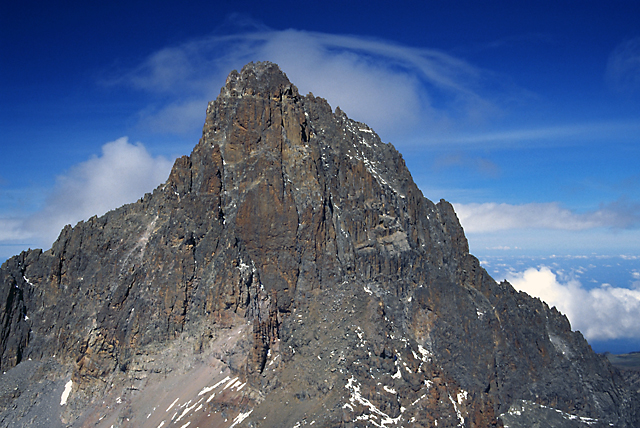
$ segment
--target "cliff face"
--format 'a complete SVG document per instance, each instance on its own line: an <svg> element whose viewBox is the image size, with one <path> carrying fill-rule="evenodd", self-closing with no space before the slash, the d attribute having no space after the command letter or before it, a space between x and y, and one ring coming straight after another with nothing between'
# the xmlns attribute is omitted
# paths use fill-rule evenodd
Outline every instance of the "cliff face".
<svg viewBox="0 0 640 428"><path fill-rule="evenodd" d="M0 270L0 363L5 374L0 381L0 420L4 426L185 426L238 426L271 427L312 425L325 426L533 426L531 421L546 421L547 426L638 426L637 398L606 360L594 354L580 333L573 333L566 318L540 301L492 279L469 253L466 239L451 205L442 200L436 205L422 196L398 152L364 124L353 121L319 97L301 95L274 63L257 63L231 73L217 100L209 104L202 137L191 154L177 160L167 182L135 203L64 229L50 251L30 250L7 261Z"/></svg>

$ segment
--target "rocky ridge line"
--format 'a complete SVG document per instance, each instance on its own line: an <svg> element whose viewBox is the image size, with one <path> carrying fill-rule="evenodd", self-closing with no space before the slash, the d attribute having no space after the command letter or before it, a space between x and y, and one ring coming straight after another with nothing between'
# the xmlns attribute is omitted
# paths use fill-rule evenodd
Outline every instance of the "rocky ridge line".
<svg viewBox="0 0 640 428"><path fill-rule="evenodd" d="M211 426L299 426L313 422L323 426L502 426L525 426L530 421L516 412L561 412L568 417L550 418L556 426L638 426L637 397L605 359L595 355L580 334L572 332L565 316L505 283L496 283L469 253L466 239L451 205L442 199L437 205L423 197L410 175L400 154L365 125L354 121L319 97L303 96L274 63L253 63L230 75L218 98L209 104L202 137L190 155L177 159L167 182L137 202L64 229L50 251L30 250L8 260L0 269L0 345L2 370L12 373L29 364L36 367L28 382L6 379L21 384L0 396L0 420L8 426L39 426L42 409L30 403L35 396L57 398L70 380L72 388L65 405L52 406L65 426L140 426L161 420L168 425L203 420ZM182 408L169 420L143 397L155 388L167 391L164 400ZM184 392L204 376L217 395L208 400L196 391ZM237 381L222 390L225 377Z"/></svg>

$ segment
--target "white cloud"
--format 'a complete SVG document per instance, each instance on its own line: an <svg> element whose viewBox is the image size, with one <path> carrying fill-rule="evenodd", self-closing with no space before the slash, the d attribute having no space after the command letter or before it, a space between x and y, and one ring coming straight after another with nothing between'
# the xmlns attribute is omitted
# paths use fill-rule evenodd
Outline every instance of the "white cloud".
<svg viewBox="0 0 640 428"><path fill-rule="evenodd" d="M177 48L165 48L149 56L144 64L139 67L135 73L131 73L128 77L129 82L138 88L162 92L167 92L178 90L184 86L183 82L190 78L194 73L193 67L188 50Z"/></svg>
<svg viewBox="0 0 640 428"><path fill-rule="evenodd" d="M489 159L483 157L471 156L463 152L458 152L456 153L452 153L436 158L434 162L434 167L439 170L447 168L455 167L468 170L474 170L482 176L486 177L497 178L500 174L500 167L494 162Z"/></svg>
<svg viewBox="0 0 640 428"><path fill-rule="evenodd" d="M588 340L602 340L622 338L640 338L640 290L613 287L607 284L588 290L584 288L580 282L575 279L570 279L563 283L559 282L555 273L547 267L530 268L520 273L514 273L506 279L517 289L544 300L549 306L554 306L568 317L574 330L580 330Z"/></svg>
<svg viewBox="0 0 640 428"><path fill-rule="evenodd" d="M127 85L162 96L162 103L142 113L142 123L155 130L180 134L200 127L207 102L215 99L230 70L239 68L251 61L271 61L277 63L304 95L309 92L327 99L333 107L339 106L352 118L371 125L385 139L399 146L418 145L504 147L564 144L609 139L613 133L620 139L635 141L640 125L634 122L579 123L547 127L486 131L483 126L504 118L512 109L513 105L535 99L536 95L510 83L508 78L480 68L452 55L436 49L416 48L384 40L350 35L339 35L290 29L280 31L254 26L258 30L233 35L206 37L162 49L152 54L136 67L114 79L110 83ZM640 43L634 38L617 58L626 65L625 73L636 77L640 75L631 71Z"/></svg>
<svg viewBox="0 0 640 428"><path fill-rule="evenodd" d="M618 92L627 94L640 90L640 36L626 41L617 46L610 56L607 65L605 77L606 81L612 89Z"/></svg>
<svg viewBox="0 0 640 428"><path fill-rule="evenodd" d="M279 64L281 68L303 93L312 92L327 99L333 107L339 106L352 118L366 122L384 136L388 132L398 136L412 129L412 135L417 135L416 129L432 133L446 132L452 123L476 123L500 111L497 100L484 95L482 87L491 80L491 93L500 93L501 81L489 73L453 56L437 50L415 48L370 38L291 30L262 30L238 35L210 37L163 49L151 55L135 69L111 81L166 96L168 105L183 106L194 100L202 100L202 112L206 105L206 100L214 99L230 69L239 68L250 61L268 60ZM191 115L190 108L182 110L173 108L173 114ZM176 118L177 123L184 123L187 119ZM182 132L180 125L173 132ZM157 109L162 114L164 106Z"/></svg>
<svg viewBox="0 0 640 428"><path fill-rule="evenodd" d="M501 130L497 132L480 132L474 131L468 134L460 133L451 137L447 137L437 141L441 144L472 145L482 144L483 147L518 146L530 147L534 142L536 146L556 146L559 139L567 144L573 142L573 144L583 144L587 141L601 140L609 142L613 133L619 141L636 141L640 126L636 121L604 121L592 123L577 123L558 126Z"/></svg>
<svg viewBox="0 0 640 428"><path fill-rule="evenodd" d="M166 132L179 134L184 133L189 133L202 128L205 121L207 100L202 98L167 104L158 109L149 109L140 113L140 120L143 125L157 132Z"/></svg>
<svg viewBox="0 0 640 428"><path fill-rule="evenodd" d="M23 220L19 219L9 218L0 218L0 242L7 241L14 241L23 239L27 238L31 235L23 229Z"/></svg>
<svg viewBox="0 0 640 428"><path fill-rule="evenodd" d="M96 156L73 167L63 175L57 177L55 185L42 210L23 220L7 219L0 219L0 241L31 240L36 242L38 246L48 247L57 237L61 229L67 224L73 225L94 215L101 215L124 204L135 201L167 179L173 162L161 157L152 157L141 143L131 144L126 137L102 145L102 156Z"/></svg>
<svg viewBox="0 0 640 428"><path fill-rule="evenodd" d="M640 228L632 229L597 228L585 230L535 229L517 229L503 230L496 232L468 232L465 228L465 233L468 239L471 253L478 256L496 255L496 250L505 255L547 255L555 253L560 255L573 254L589 255L595 253L612 255L627 254L637 254L640 240Z"/></svg>
<svg viewBox="0 0 640 428"><path fill-rule="evenodd" d="M583 213L578 213L562 207L557 202L547 203L532 203L517 205L502 203L488 203L454 204L457 215L466 232L473 233L482 233L513 229L549 229L577 231L604 227L623 228L629 228L634 227L640 223L640 205L620 200L594 211Z"/></svg>

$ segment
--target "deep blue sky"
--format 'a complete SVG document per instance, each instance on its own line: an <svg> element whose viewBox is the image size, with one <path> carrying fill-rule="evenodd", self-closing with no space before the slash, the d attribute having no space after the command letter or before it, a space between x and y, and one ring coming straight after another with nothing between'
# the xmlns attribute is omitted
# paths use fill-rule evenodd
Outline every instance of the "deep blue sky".
<svg viewBox="0 0 640 428"><path fill-rule="evenodd" d="M385 142L391 142L403 153L416 182L428 198L453 201L474 253L481 257L530 257L602 255L627 257L625 275L638 279L640 246L640 1L480 1L379 2L118 2L21 2L4 2L0 10L0 260L29 247L49 246L61 227L134 200L166 179L173 157L189 153L200 136L207 101L215 98L229 71L255 59L276 61L303 93L313 91L354 118L372 126ZM542 264L528 264L530 280L574 290L576 296L589 297L558 271L552 278ZM640 295L609 292L610 296L623 295L617 303L640 302ZM612 285L635 293L635 281ZM513 278L524 278L525 266ZM639 307L626 305L639 316Z"/></svg>

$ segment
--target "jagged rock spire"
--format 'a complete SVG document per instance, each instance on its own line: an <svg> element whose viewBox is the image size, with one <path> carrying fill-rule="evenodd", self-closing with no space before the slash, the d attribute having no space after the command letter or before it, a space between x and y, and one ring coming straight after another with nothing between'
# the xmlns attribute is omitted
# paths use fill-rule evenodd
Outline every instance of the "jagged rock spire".
<svg viewBox="0 0 640 428"><path fill-rule="evenodd" d="M251 62L243 67L239 73L235 70L228 75L225 85L221 90L220 95L224 97L241 97L245 95L249 95L260 96L268 98L273 95L278 95L283 93L287 93L294 96L298 96L298 89L290 82L285 73L281 71L278 65L270 62Z"/></svg>
<svg viewBox="0 0 640 428"><path fill-rule="evenodd" d="M594 354L579 333L572 333L566 317L504 283L497 284L473 257L452 206L443 200L435 204L422 196L397 149L382 142L373 130L313 95L302 96L276 65L262 61L231 73L218 98L209 104L202 137L190 155L177 159L166 183L137 202L65 229L49 251L32 250L8 260L0 269L0 363L9 376L0 378L0 388L22 393L0 409L0 421L36 420L43 415L36 402L66 399L49 417L76 426L81 424L135 426L193 422L193 426L249 424L256 427L301 425L303 420L325 426L501 426L526 426L530 414L559 418L571 427L575 418L624 427L637 426L637 398L605 361ZM7 389L13 380L21 382L19 389ZM174 405L181 409L168 419Z"/></svg>

